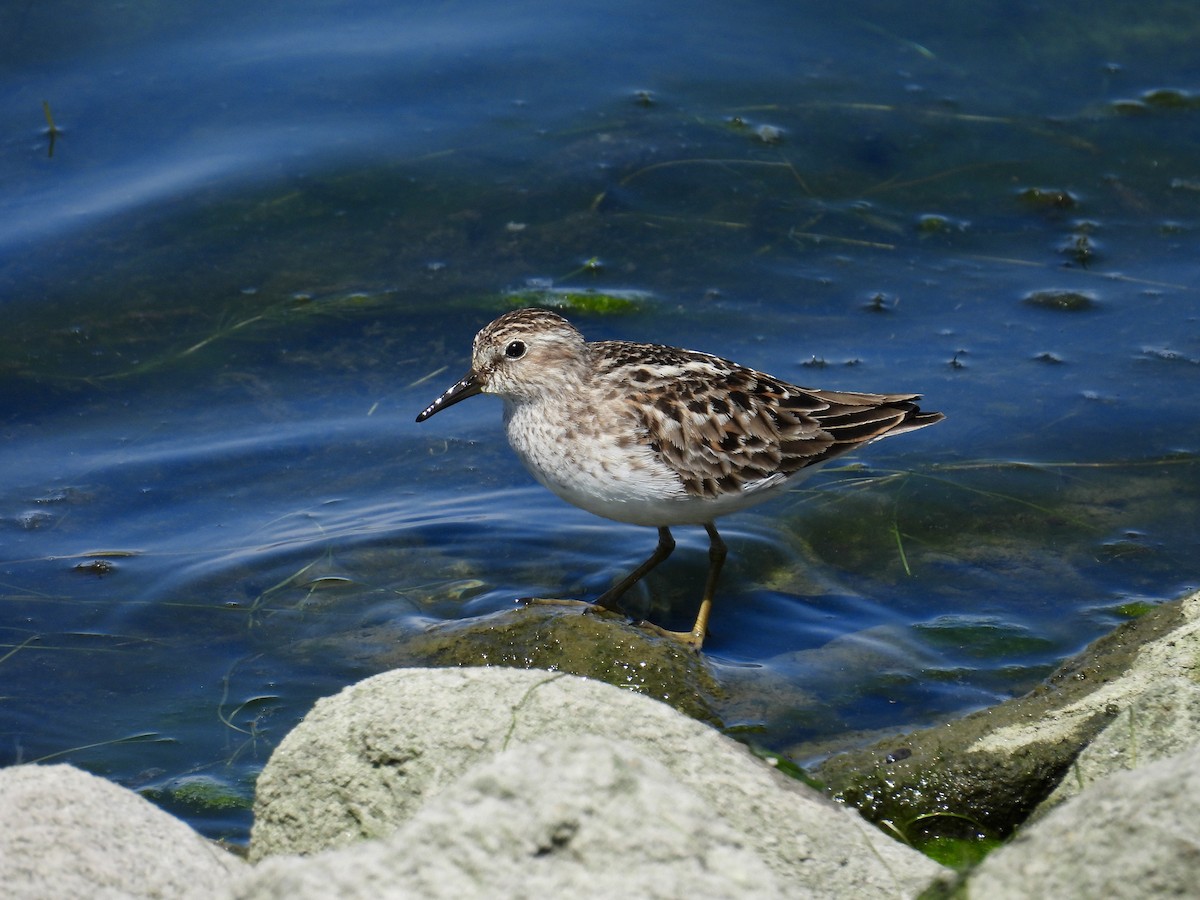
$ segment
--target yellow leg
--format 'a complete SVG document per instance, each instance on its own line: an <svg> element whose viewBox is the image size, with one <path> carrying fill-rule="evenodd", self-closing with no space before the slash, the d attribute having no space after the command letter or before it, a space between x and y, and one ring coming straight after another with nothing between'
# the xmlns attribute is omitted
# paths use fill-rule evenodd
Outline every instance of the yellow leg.
<svg viewBox="0 0 1200 900"><path fill-rule="evenodd" d="M706 636L716 587L727 553L727 548L713 523L706 523L705 527L710 539L709 557L710 563L703 594L697 616L691 630L682 632L669 631L651 623L638 623L643 627L679 641L696 651L701 649ZM591 605L623 615L619 600L626 592L672 553L676 545L668 526L658 528L659 538L656 548L648 558L618 583L595 599ZM575 605L578 601L539 600L522 601L549 604Z"/></svg>
<svg viewBox="0 0 1200 900"><path fill-rule="evenodd" d="M714 523L706 523L705 527L710 539L709 559L710 563L703 594L697 616L690 632L674 632L656 627L654 630L683 642L696 651L700 651L706 636L715 590L723 564L727 554L727 548L716 529Z"/></svg>

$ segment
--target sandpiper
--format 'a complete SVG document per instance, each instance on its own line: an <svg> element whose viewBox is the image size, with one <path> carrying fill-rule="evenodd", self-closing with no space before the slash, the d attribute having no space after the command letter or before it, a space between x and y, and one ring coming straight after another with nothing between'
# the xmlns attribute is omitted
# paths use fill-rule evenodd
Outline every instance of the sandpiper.
<svg viewBox="0 0 1200 900"><path fill-rule="evenodd" d="M794 485L825 462L879 438L916 430L944 419L941 413L920 411L917 394L877 394L807 389L707 353L659 345L621 341L588 342L564 317L540 308L511 310L481 329L474 339L470 371L418 415L417 422L480 392L502 397L508 440L534 478L566 501L604 518L658 529L658 546L643 563L592 602L620 613L619 598L674 551L671 525L704 525L710 539L709 568L698 614L690 632L664 632L699 650L705 637L715 589L727 549L714 524L718 517L755 505Z"/></svg>

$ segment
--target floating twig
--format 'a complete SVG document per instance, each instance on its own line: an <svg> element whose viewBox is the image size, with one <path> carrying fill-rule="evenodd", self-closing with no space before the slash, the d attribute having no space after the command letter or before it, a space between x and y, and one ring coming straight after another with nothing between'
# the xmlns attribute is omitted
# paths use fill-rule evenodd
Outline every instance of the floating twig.
<svg viewBox="0 0 1200 900"><path fill-rule="evenodd" d="M48 157L53 157L53 154L56 140L61 131L57 127L48 101L44 100L42 102L44 115L48 126L47 133L49 137Z"/></svg>

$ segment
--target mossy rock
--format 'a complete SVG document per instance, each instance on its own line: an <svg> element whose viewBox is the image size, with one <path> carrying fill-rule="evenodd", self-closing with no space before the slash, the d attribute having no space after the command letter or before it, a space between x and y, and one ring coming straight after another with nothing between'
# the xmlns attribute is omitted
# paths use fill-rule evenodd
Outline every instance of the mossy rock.
<svg viewBox="0 0 1200 900"><path fill-rule="evenodd" d="M677 641L630 623L624 618L583 603L565 605L559 600L549 604L536 603L485 617L437 625L409 639L381 657L388 668L410 666L499 666L557 671L591 678L651 696L698 720L721 726L715 707L723 692L701 656Z"/></svg>
<svg viewBox="0 0 1200 900"><path fill-rule="evenodd" d="M252 798L236 786L210 776L194 775L174 779L157 787L141 789L140 794L158 804L179 807L198 812L210 812L251 809L253 804Z"/></svg>
<svg viewBox="0 0 1200 900"><path fill-rule="evenodd" d="M1059 783L1080 750L1119 713L1114 704L1087 700L1127 672L1141 648L1177 629L1184 622L1179 600L1155 608L1124 624L1063 665L1046 682L1028 694L946 724L880 740L870 746L833 755L812 772L838 800L859 809L864 816L914 844L946 837L958 839L964 822L984 840L1005 839ZM1022 738L997 740L997 734L1034 729ZM804 758L804 748L795 748L791 755Z"/></svg>

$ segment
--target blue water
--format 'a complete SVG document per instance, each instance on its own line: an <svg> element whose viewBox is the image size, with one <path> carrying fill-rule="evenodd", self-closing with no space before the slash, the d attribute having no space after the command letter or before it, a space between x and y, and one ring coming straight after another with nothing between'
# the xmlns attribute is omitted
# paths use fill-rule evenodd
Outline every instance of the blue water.
<svg viewBox="0 0 1200 900"><path fill-rule="evenodd" d="M209 834L244 840L248 809L188 801L180 787L200 779L243 801L270 750L316 699L381 667L364 634L399 634L507 608L515 596L594 596L651 550L654 532L604 522L566 506L531 481L504 444L498 402L478 397L417 426L413 416L465 370L471 336L523 291L577 303L571 317L589 337L653 340L716 352L804 385L922 393L947 422L871 448L779 500L721 523L731 550L706 651L733 691L727 721L783 751L849 732L930 722L1018 693L1126 616L1197 584L1200 426L1200 162L1199 27L1166 3L1088 5L819 3L17 3L0 16L0 310L0 762L65 759L143 791ZM686 626L707 564L704 532L678 528L679 550L633 599L666 625ZM586 291L628 302L614 311L589 310Z"/></svg>

